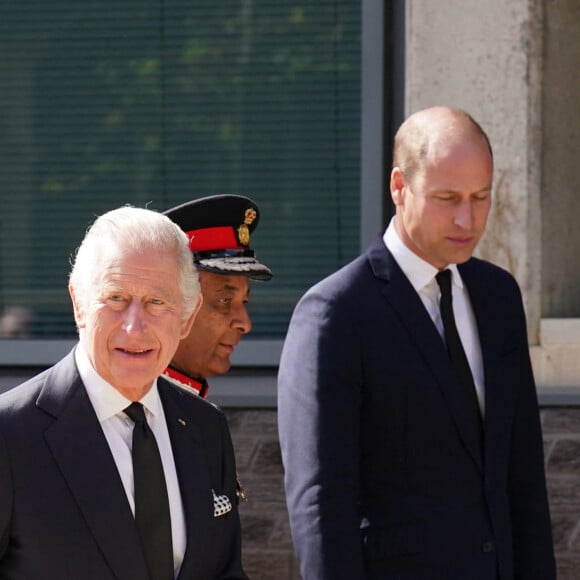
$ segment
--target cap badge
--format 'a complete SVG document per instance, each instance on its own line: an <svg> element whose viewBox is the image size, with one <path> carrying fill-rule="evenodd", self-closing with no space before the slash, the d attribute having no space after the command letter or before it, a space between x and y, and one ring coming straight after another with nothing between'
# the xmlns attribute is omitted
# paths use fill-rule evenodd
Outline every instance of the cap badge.
<svg viewBox="0 0 580 580"><path fill-rule="evenodd" d="M240 244L247 246L250 240L250 234L249 230L248 225L251 225L256 218L257 215L255 210L252 208L248 208L245 212L244 219L244 223L239 226L237 231Z"/></svg>

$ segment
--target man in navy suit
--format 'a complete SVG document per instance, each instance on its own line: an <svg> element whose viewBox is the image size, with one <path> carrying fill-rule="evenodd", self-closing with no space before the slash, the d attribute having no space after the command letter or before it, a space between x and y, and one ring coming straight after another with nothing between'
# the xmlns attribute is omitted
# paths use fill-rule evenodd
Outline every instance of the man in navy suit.
<svg viewBox="0 0 580 580"><path fill-rule="evenodd" d="M0 579L119 580L189 580L246 579L241 565L240 528L236 502L235 462L229 431L223 414L201 398L158 377L170 361L181 339L187 335L201 302L199 282L192 263L186 235L167 217L149 210L124 207L99 216L84 238L74 261L69 286L80 341L76 348L56 365L0 397ZM152 472L157 472L156 486L148 488ZM152 503L161 506L155 514L148 513ZM146 502L141 501L144 489L150 489ZM164 571L156 572L160 561L165 562Z"/></svg>
<svg viewBox="0 0 580 580"><path fill-rule="evenodd" d="M552 580L556 576L543 462L542 435L520 291L512 276L498 267L471 256L484 231L491 203L493 160L489 140L479 124L463 111L437 106L409 116L396 134L390 189L397 213L384 233L360 257L308 290L295 309L285 343L279 370L279 428L292 533L304 580L420 580ZM462 350L463 363L452 353Z"/></svg>

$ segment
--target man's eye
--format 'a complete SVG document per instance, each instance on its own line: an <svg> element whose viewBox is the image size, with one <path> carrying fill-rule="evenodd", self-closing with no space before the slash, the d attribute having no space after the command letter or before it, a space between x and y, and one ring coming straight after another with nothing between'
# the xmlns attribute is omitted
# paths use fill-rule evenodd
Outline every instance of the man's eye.
<svg viewBox="0 0 580 580"><path fill-rule="evenodd" d="M112 308L117 309L121 309L125 307L126 300L124 296L120 294L111 294L106 297L104 301L107 304Z"/></svg>
<svg viewBox="0 0 580 580"><path fill-rule="evenodd" d="M163 305L163 301L161 299L157 299L153 298L155 299L151 299L151 304L156 305Z"/></svg>
<svg viewBox="0 0 580 580"><path fill-rule="evenodd" d="M220 298L218 302L222 305L229 305L231 302L231 298L230 298L222 297L224 298Z"/></svg>

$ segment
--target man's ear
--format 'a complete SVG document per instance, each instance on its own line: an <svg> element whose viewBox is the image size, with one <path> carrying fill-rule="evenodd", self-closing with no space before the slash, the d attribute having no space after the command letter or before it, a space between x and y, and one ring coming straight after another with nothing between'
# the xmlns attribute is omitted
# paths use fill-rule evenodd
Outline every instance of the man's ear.
<svg viewBox="0 0 580 580"><path fill-rule="evenodd" d="M187 319L182 322L181 335L181 339L186 338L189 334L191 330L194 321L202 305L203 301L203 297L200 292L198 302L191 315Z"/></svg>
<svg viewBox="0 0 580 580"><path fill-rule="evenodd" d="M85 325L85 313L77 296L74 289L73 285L69 284L68 288L70 296L72 301L75 321L77 328L83 328Z"/></svg>
<svg viewBox="0 0 580 580"><path fill-rule="evenodd" d="M402 205L403 201L403 191L405 184L405 177L400 167L394 167L391 172L390 181L390 190L393 203L397 206Z"/></svg>

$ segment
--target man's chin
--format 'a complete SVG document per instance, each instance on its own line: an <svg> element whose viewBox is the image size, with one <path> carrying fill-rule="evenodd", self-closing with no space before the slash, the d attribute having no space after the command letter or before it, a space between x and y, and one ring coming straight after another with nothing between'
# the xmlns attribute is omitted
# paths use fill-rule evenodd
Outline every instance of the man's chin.
<svg viewBox="0 0 580 580"><path fill-rule="evenodd" d="M475 247L467 247L453 252L449 252L445 257L446 264L461 264L466 262L472 258Z"/></svg>
<svg viewBox="0 0 580 580"><path fill-rule="evenodd" d="M226 373L231 369L231 363L228 357L227 359L220 359L214 362L208 369L206 376L208 378L215 376L222 375Z"/></svg>

